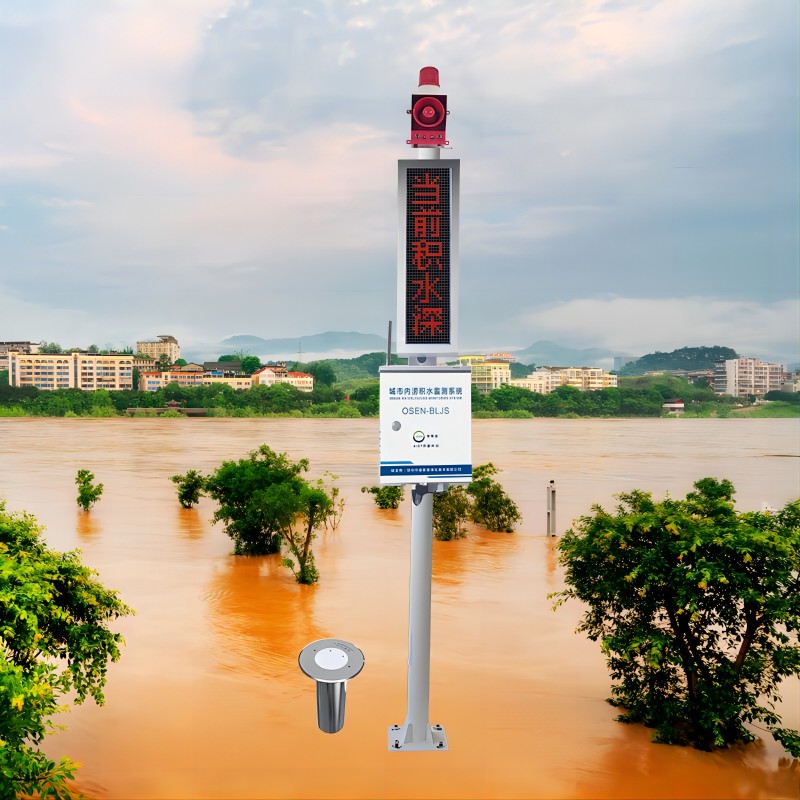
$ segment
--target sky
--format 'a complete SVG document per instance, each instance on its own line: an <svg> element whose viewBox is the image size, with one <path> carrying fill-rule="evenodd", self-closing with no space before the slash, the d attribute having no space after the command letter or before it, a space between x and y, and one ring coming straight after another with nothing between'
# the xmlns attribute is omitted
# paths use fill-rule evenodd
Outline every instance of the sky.
<svg viewBox="0 0 800 800"><path fill-rule="evenodd" d="M383 334L396 313L397 160L412 157L407 112L421 66L437 66L449 104L447 157L461 159L460 350L521 349L541 339L635 355L690 346L728 345L741 354L789 363L800 361L800 9L797 0L471 0L79 0L2 0L0 15L0 340L56 341L66 347L118 347L170 333L185 346L245 333L268 338L303 336L330 330Z"/></svg>

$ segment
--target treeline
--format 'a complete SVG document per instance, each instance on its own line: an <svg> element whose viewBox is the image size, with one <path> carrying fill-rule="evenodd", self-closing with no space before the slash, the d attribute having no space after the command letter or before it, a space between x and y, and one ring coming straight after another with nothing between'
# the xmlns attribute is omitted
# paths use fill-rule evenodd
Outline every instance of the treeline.
<svg viewBox="0 0 800 800"><path fill-rule="evenodd" d="M685 347L669 352L656 352L645 355L632 362L626 363L618 373L623 376L643 375L647 372L651 372L667 370L684 370L688 371L713 369L717 361L737 358L737 352L731 348L719 346L709 347Z"/></svg>
<svg viewBox="0 0 800 800"><path fill-rule="evenodd" d="M718 399L709 388L696 389L685 381L680 381L676 387L677 379L668 379L661 383L648 382L639 386L623 381L619 387L585 392L571 386L562 386L547 394L540 394L521 388L504 385L483 396L473 392L473 415L477 417L505 416L516 417L657 417L663 414L662 405L666 400L681 397L689 408L693 402L698 411L706 403L720 403Z"/></svg>
<svg viewBox="0 0 800 800"><path fill-rule="evenodd" d="M154 392L126 391L39 390L31 387L12 387L0 378L0 416L118 416L133 408L162 408L169 402L176 402L183 408L206 408L210 417L243 417L276 415L340 417L373 417L379 414L379 385L376 378L346 394L342 388L315 382L314 392L304 392L284 383L238 391L226 385L182 387L174 383ZM662 404L667 400L677 398L684 400L687 416L726 416L751 400L715 395L709 387L690 384L684 379L664 375L656 376L621 378L619 387L584 392L569 386L562 386L545 396L519 387L502 386L483 396L473 388L472 404L474 417L657 417L663 414ZM789 408L800 396L775 395L775 400L789 400L779 405Z"/></svg>
<svg viewBox="0 0 800 800"><path fill-rule="evenodd" d="M0 416L88 416L103 417L124 414L131 408L151 409L164 407L167 402L176 402L186 408L207 408L210 416L255 416L279 414L292 414L300 416L361 416L358 405L346 401L343 391L323 384L316 386L313 392L302 392L287 383L270 386L258 386L240 392L226 385L190 387L181 387L176 382L154 392L136 391L84 391L77 389L41 390L31 387L14 387L0 383Z"/></svg>

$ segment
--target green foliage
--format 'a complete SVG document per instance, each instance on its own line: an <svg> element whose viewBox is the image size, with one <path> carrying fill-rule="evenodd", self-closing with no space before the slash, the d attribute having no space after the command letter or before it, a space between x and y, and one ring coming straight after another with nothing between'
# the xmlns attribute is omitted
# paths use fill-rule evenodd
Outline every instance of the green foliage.
<svg viewBox="0 0 800 800"><path fill-rule="evenodd" d="M66 757L52 762L38 748L45 735L57 726L49 719L63 709L62 700L69 695L80 704L90 697L102 705L108 663L119 660L121 636L108 630L110 620L132 613L115 592L106 589L94 578L95 573L82 565L77 552L61 553L48 549L41 537L41 529L30 515L9 513L0 501L0 640L3 649L0 658L0 796L11 798L23 795L69 797L67 781L72 779L77 765Z"/></svg>
<svg viewBox="0 0 800 800"><path fill-rule="evenodd" d="M773 390L768 392L764 395L764 399L770 401L779 401L796 405L800 405L800 392L790 392L778 390ZM0 373L0 381L1 377L2 373Z"/></svg>
<svg viewBox="0 0 800 800"><path fill-rule="evenodd" d="M473 471L473 480L466 488L466 492L472 499L470 515L474 522L492 531L513 532L515 524L520 521L521 515L517 506L500 485L491 477L498 473L497 468L490 462L483 465L477 466Z"/></svg>
<svg viewBox="0 0 800 800"><path fill-rule="evenodd" d="M257 356L249 355L241 357L241 371L247 375L251 375L259 369L261 368L262 364L260 360Z"/></svg>
<svg viewBox="0 0 800 800"><path fill-rule="evenodd" d="M458 485L450 487L446 493L433 495L433 522L434 534L437 539L445 541L466 536L466 522L471 521L493 531L512 532L516 523L522 518L517 506L506 493L500 484L492 478L499 470L489 462L473 468L473 481L465 486Z"/></svg>
<svg viewBox="0 0 800 800"><path fill-rule="evenodd" d="M470 519L471 501L463 486L455 485L442 494L433 494L433 530L436 540L447 541L458 538L463 538L466 534L465 523Z"/></svg>
<svg viewBox="0 0 800 800"><path fill-rule="evenodd" d="M39 345L38 352L45 354L61 354L65 352L59 344L54 342L44 342Z"/></svg>
<svg viewBox="0 0 800 800"><path fill-rule="evenodd" d="M178 474L171 476L170 480L177 485L177 493L180 504L185 508L191 508L198 503L202 495L205 485L205 479L202 474L195 470L189 470L184 474Z"/></svg>
<svg viewBox="0 0 800 800"><path fill-rule="evenodd" d="M703 478L683 500L654 501L650 493L635 491L620 495L615 513L596 506L562 537L559 547L568 589L557 594L559 604L572 597L589 605L578 630L601 644L614 680L610 702L626 710L620 720L643 723L655 729L654 741L691 744L705 750L754 739L744 723L761 722L795 757L800 756L798 732L778 727L781 718L774 711L781 679L800 672L800 501L794 501L777 513L735 512L733 500L734 489L729 481Z"/></svg>
<svg viewBox="0 0 800 800"><path fill-rule="evenodd" d="M159 372L166 372L170 370L172 366L172 363L167 353L162 353L156 360L154 369Z"/></svg>
<svg viewBox="0 0 800 800"><path fill-rule="evenodd" d="M93 504L98 501L103 492L104 487L102 483L95 484L93 483L95 476L91 471L84 469L79 469L76 476L75 481L78 487L77 505L88 513Z"/></svg>
<svg viewBox="0 0 800 800"><path fill-rule="evenodd" d="M294 559L287 557L281 562L291 568L299 583L313 583L319 580L310 544L317 530L326 524L337 525L344 503L331 488L327 488L322 480L311 483L301 475L308 470L308 459L292 462L285 453L278 454L266 445L262 445L245 459L224 462L205 482L206 492L220 504L213 518L213 522L224 521L226 533L234 540L234 553L240 555L260 555L279 552L284 543Z"/></svg>
<svg viewBox="0 0 800 800"><path fill-rule="evenodd" d="M381 509L397 509L404 498L404 486L377 486L363 487L360 490L365 493L369 493L373 495L375 504Z"/></svg>
<svg viewBox="0 0 800 800"><path fill-rule="evenodd" d="M696 370L713 369L716 361L738 358L737 354L732 348L717 346L710 347L685 347L667 353L657 352L645 355L633 362L626 364L620 371L619 375L641 375L645 373L663 370Z"/></svg>
<svg viewBox="0 0 800 800"><path fill-rule="evenodd" d="M324 479L319 479L318 484L328 495L331 502L330 507L326 513L324 522L326 528L329 527L335 531L338 526L344 511L345 501L341 495L340 488L335 484L339 476L335 475L327 470L324 474Z"/></svg>

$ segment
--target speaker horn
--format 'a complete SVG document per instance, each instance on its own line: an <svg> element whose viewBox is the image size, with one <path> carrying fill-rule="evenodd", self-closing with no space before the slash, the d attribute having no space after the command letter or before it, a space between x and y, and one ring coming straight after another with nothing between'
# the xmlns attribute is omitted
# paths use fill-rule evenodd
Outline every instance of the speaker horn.
<svg viewBox="0 0 800 800"><path fill-rule="evenodd" d="M439 99L433 96L425 96L416 101L412 109L412 116L415 124L423 128L432 128L442 123L446 114L445 107Z"/></svg>

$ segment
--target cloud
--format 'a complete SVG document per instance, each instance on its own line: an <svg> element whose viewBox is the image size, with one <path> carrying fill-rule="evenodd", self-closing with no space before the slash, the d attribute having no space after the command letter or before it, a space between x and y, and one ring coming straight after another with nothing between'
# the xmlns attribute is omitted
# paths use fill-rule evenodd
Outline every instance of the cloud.
<svg viewBox="0 0 800 800"><path fill-rule="evenodd" d="M575 0L553 3L376 0L296 5L265 0L208 0L87 5L14 0L0 22L0 104L0 192L4 260L14 264L16 299L52 312L68 307L90 316L106 305L116 310L107 323L138 331L148 314L160 330L214 325L221 335L250 325L261 336L308 334L316 327L381 330L394 305L396 159L407 157L408 103L421 65L437 65L449 97L449 155L462 159L462 322L465 338L509 340L538 326L530 310L571 309L577 298L640 296L668 305L680 294L769 312L738 332L760 347L783 298L797 296L798 230L798 10L794 4L727 1ZM607 335L608 322L597 305L584 310L599 328L575 326L590 341ZM644 327L630 329L627 348L664 347ZM698 310L682 305L691 321ZM213 307L213 319L196 312Z"/></svg>
<svg viewBox="0 0 800 800"><path fill-rule="evenodd" d="M688 346L732 346L741 356L780 358L792 363L800 361L800 300L794 299L765 304L742 300L738 301L722 300L713 297L659 298L606 297L574 299L531 310L517 322L538 339L552 339L566 343L586 343L631 355L642 355L649 352L668 351Z"/></svg>

